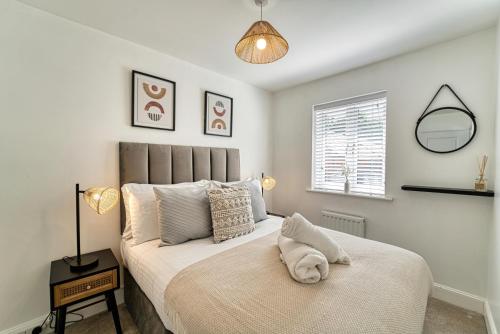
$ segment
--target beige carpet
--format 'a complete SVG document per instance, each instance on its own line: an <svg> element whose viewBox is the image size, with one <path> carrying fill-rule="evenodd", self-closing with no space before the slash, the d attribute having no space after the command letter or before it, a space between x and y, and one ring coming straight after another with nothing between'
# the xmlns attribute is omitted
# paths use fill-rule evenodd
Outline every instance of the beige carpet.
<svg viewBox="0 0 500 334"><path fill-rule="evenodd" d="M444 302L431 298L430 297L424 327L424 334L487 334L486 326L483 316L477 313L468 311ZM112 318L110 313L106 312L91 317L67 327L66 333L71 334L110 334L114 333L114 327ZM125 334L138 334L138 331L124 305L120 305L119 308L123 332Z"/></svg>
<svg viewBox="0 0 500 334"><path fill-rule="evenodd" d="M487 334L486 324L483 315L463 309L430 297L428 304L424 326L424 334Z"/></svg>

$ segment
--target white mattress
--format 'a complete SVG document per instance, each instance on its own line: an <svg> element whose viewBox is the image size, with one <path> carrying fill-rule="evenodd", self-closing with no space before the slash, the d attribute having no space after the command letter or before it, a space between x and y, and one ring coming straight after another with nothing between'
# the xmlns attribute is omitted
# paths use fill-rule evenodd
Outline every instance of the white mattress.
<svg viewBox="0 0 500 334"><path fill-rule="evenodd" d="M283 218L273 217L257 223L255 231L249 234L217 244L214 243L212 237L190 241L179 245L171 246L159 247L160 239L153 240L136 246L131 246L131 240L122 240L121 247L122 256L125 265L148 298L152 303L166 328L170 330L171 328L164 303L164 293L169 283L174 276L182 270L192 264L209 257L242 244L273 232L281 228Z"/></svg>

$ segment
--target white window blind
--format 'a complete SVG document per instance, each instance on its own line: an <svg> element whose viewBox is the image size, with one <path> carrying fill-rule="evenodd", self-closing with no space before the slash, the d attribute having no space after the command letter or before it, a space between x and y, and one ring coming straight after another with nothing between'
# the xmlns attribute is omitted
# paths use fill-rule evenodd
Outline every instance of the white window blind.
<svg viewBox="0 0 500 334"><path fill-rule="evenodd" d="M351 171L349 178L351 192L374 195L385 195L386 107L386 91L361 96L317 105L313 105L313 145L312 168L312 189L321 190L344 191L345 178L342 174L343 168L348 167Z"/></svg>

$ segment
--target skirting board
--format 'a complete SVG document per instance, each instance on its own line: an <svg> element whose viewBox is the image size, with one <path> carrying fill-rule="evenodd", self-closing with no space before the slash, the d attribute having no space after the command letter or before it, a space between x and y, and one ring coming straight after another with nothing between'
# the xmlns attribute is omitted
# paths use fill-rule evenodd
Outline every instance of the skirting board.
<svg viewBox="0 0 500 334"><path fill-rule="evenodd" d="M11 328L0 331L0 334L15 334L26 333L30 334L32 329L37 326L41 325L48 313L36 318L20 324ZM106 303L103 302L78 311L81 314L86 318L106 310ZM115 291L115 293L117 304L122 304L124 301L124 292L122 288ZM53 332L53 330L48 330L47 325L42 332L44 334ZM68 320L71 320L71 315L68 315ZM87 303L93 301L93 300L85 302ZM77 306L76 305L69 308L73 308Z"/></svg>
<svg viewBox="0 0 500 334"><path fill-rule="evenodd" d="M462 308L482 314L484 314L485 300L484 298L459 290L438 283L434 283L432 290L432 297L449 303Z"/></svg>
<svg viewBox="0 0 500 334"><path fill-rule="evenodd" d="M484 315L488 334L498 334L498 333L495 322L494 321L490 306L488 301L485 301L484 306Z"/></svg>

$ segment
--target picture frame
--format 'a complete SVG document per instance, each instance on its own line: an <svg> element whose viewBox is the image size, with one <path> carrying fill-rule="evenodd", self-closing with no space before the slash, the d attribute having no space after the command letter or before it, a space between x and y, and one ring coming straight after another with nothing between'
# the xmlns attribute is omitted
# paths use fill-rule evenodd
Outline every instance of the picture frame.
<svg viewBox="0 0 500 334"><path fill-rule="evenodd" d="M227 137L232 137L233 109L233 98L213 92L205 91L205 106L204 129L204 134L209 135Z"/></svg>
<svg viewBox="0 0 500 334"><path fill-rule="evenodd" d="M176 93L176 82L146 73L132 70L132 95L131 118L131 126L138 127L164 130L175 131Z"/></svg>

